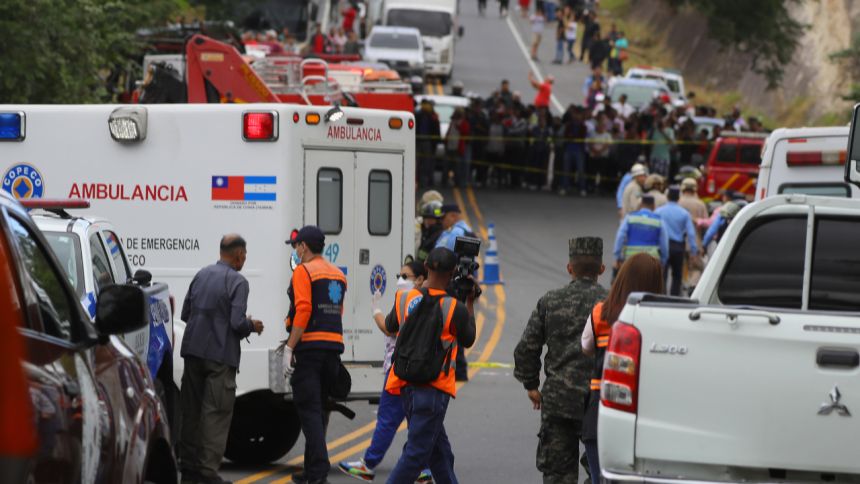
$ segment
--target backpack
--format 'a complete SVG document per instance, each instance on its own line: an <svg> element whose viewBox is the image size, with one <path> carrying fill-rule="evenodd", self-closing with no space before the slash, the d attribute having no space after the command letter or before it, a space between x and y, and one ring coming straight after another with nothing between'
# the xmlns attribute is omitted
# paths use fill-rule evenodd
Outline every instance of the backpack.
<svg viewBox="0 0 860 484"><path fill-rule="evenodd" d="M412 310L400 328L392 358L392 363L395 375L400 379L409 383L428 384L436 380L444 366L446 376L450 368L446 365L451 361L452 356L453 344L445 348L441 339L445 321L440 302L444 298L450 298L453 305L457 302L445 295L431 296L428 289L423 288L419 290L423 296L416 307Z"/></svg>

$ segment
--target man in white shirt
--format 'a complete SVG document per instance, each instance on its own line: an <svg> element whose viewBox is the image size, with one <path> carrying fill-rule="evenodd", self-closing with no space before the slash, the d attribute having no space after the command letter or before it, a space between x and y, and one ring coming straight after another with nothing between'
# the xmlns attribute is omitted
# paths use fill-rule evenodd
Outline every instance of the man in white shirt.
<svg viewBox="0 0 860 484"><path fill-rule="evenodd" d="M540 43L545 22L545 18L542 10L538 9L536 13L531 16L532 29L533 35L533 41L531 51L531 56L533 60L538 60L537 55L538 44Z"/></svg>
<svg viewBox="0 0 860 484"><path fill-rule="evenodd" d="M612 106L618 114L618 116L622 121L626 122L631 115L636 112L635 108L627 103L627 98L626 94L621 94L618 102L614 103Z"/></svg>

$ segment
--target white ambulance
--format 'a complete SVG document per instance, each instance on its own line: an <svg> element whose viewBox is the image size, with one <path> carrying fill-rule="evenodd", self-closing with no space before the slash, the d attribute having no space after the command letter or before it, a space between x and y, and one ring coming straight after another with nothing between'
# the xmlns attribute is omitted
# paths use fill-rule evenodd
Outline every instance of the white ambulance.
<svg viewBox="0 0 860 484"><path fill-rule="evenodd" d="M5 168L27 165L28 171L3 178L4 189L27 196L89 200L92 209L81 211L107 217L125 238L120 241L134 269L145 269L170 286L179 312L191 279L203 267L218 261L221 236L239 232L248 241L248 258L242 273L250 282L248 313L265 324L263 333L243 342L236 403L226 456L237 462L269 462L287 454L299 435L299 424L290 397L270 391L270 374L276 381L282 370L279 363L269 366L269 351L287 337L284 321L290 308L287 292L292 274L289 261L293 249L285 243L293 229L309 224L319 225L327 235L323 258L342 269L347 278L343 321L345 350L342 359L352 378L351 400L378 400L382 387L383 336L371 317L371 294L377 289L383 292L383 305L393 305L396 273L414 245L411 207L415 206L415 137L413 113L343 107L272 104L191 104L138 106L94 105L79 106L7 105L0 108L0 158ZM18 184L32 185L38 180L39 190L14 190ZM181 349L179 318L175 345Z"/></svg>
<svg viewBox="0 0 860 484"><path fill-rule="evenodd" d="M777 129L768 137L762 150L762 157L755 196L757 200L780 194L801 193L812 195L852 198L860 198L860 189L844 181L843 177L849 131L849 127L806 127L793 129L783 128Z"/></svg>

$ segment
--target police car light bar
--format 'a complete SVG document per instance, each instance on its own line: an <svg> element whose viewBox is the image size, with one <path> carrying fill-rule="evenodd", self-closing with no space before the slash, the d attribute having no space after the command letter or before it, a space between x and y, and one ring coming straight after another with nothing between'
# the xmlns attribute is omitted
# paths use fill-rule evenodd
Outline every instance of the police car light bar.
<svg viewBox="0 0 860 484"><path fill-rule="evenodd" d="M111 135L114 140L120 142L142 141L146 138L147 122L147 109L143 107L121 107L114 110L109 117L109 126Z"/></svg>
<svg viewBox="0 0 860 484"><path fill-rule="evenodd" d="M17 201L25 208L30 209L81 209L90 208L90 203L88 200L74 199L54 199L32 198L30 199L21 199Z"/></svg>
<svg viewBox="0 0 860 484"><path fill-rule="evenodd" d="M254 112L247 111L243 113L243 141L276 141L279 135L278 116L278 111Z"/></svg>
<svg viewBox="0 0 860 484"><path fill-rule="evenodd" d="M23 141L25 137L25 112L0 112L0 141Z"/></svg>

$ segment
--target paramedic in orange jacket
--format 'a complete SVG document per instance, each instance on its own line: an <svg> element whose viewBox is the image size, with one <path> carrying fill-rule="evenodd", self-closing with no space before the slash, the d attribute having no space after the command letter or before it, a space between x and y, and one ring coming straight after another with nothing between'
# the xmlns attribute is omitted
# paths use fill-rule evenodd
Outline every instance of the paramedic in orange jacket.
<svg viewBox="0 0 860 484"><path fill-rule="evenodd" d="M434 480L438 484L458 483L453 468L454 456L443 424L450 398L456 397L455 359L451 357L441 369L438 378L427 385L412 384L397 377L395 373L397 361L393 361L386 388L392 394L400 394L408 423L408 437L401 456L388 480L387 484L413 484L428 464ZM442 348L451 349L456 355L456 345L470 347L475 343L476 331L473 305L476 298L474 288L464 304L447 295L445 290L452 278L457 262L454 252L444 247L437 247L431 251L425 264L428 271L428 279L421 291L427 291L430 296L443 296L439 301L444 319L441 338ZM386 330L393 334L398 333L408 314L424 296L420 290L410 290L397 293L394 307L386 319Z"/></svg>
<svg viewBox="0 0 860 484"><path fill-rule="evenodd" d="M343 302L346 289L346 279L341 270L320 258L326 241L322 230L316 226L309 225L302 228L287 244L296 244L296 254L301 263L294 271L288 293L291 303L287 324L290 335L284 353L285 376L289 376L295 405L300 419L302 431L306 439L303 471L292 476L292 481L298 483L326 483L330 467L325 438L323 407L337 378L340 365L340 356L344 351L342 322Z"/></svg>

